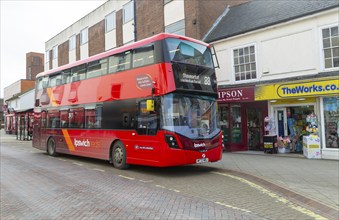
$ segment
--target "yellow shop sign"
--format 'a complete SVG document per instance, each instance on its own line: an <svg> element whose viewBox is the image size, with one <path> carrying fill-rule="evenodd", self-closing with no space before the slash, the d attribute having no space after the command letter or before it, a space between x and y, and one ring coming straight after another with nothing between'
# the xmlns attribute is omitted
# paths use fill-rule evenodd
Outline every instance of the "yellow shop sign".
<svg viewBox="0 0 339 220"><path fill-rule="evenodd" d="M268 100L273 99L290 98L303 96L314 96L339 94L339 79L337 80L328 80L312 82L303 82L288 84L277 84L261 86L255 87L255 100Z"/></svg>

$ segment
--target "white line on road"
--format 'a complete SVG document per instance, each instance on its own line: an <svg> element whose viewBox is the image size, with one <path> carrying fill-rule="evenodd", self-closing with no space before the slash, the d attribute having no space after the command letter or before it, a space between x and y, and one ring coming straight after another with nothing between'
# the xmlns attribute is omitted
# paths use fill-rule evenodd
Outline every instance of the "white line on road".
<svg viewBox="0 0 339 220"><path fill-rule="evenodd" d="M105 170L101 169L93 168L93 170L103 172L105 172Z"/></svg>
<svg viewBox="0 0 339 220"><path fill-rule="evenodd" d="M324 220L328 218L326 218L315 213L307 209L297 205L293 203L285 198L274 193L254 183L243 178L231 175L225 173L215 172L211 172L211 173L224 176L235 179L256 189L263 193L273 198L282 203L287 205L291 208L304 214L312 218L319 220Z"/></svg>
<svg viewBox="0 0 339 220"><path fill-rule="evenodd" d="M83 166L83 164L75 162L73 162L74 165Z"/></svg>
<svg viewBox="0 0 339 220"><path fill-rule="evenodd" d="M118 176L120 177L131 180L135 180L135 178L125 176L121 175Z"/></svg>

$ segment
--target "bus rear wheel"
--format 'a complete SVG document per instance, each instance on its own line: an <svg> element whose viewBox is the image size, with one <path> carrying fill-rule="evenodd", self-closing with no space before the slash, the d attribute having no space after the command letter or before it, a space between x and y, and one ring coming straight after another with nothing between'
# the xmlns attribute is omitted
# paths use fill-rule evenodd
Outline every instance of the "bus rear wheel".
<svg viewBox="0 0 339 220"><path fill-rule="evenodd" d="M112 154L113 166L118 169L125 169L129 167L127 163L126 162L126 150L124 145L121 141L117 141L113 146Z"/></svg>
<svg viewBox="0 0 339 220"><path fill-rule="evenodd" d="M56 156L56 144L54 138L51 137L48 141L47 146L47 151L48 155L53 156L53 157Z"/></svg>

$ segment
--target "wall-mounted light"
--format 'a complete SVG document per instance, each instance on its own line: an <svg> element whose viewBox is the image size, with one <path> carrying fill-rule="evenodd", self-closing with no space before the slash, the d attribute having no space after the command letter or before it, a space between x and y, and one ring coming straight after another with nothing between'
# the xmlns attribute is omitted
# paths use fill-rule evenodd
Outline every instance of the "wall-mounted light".
<svg viewBox="0 0 339 220"><path fill-rule="evenodd" d="M302 101L306 100L306 98L299 98L296 100Z"/></svg>
<svg viewBox="0 0 339 220"><path fill-rule="evenodd" d="M277 102L277 100L270 100L271 103Z"/></svg>

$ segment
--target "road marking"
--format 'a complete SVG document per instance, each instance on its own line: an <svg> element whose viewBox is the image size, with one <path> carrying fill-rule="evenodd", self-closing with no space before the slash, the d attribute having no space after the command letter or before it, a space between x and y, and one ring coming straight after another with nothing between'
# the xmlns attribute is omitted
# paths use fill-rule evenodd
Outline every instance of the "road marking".
<svg viewBox="0 0 339 220"><path fill-rule="evenodd" d="M167 188L165 186L159 185L155 185L156 187L161 188Z"/></svg>
<svg viewBox="0 0 339 220"><path fill-rule="evenodd" d="M73 162L74 165L83 166L83 164L75 162Z"/></svg>
<svg viewBox="0 0 339 220"><path fill-rule="evenodd" d="M59 158L58 160L63 161L67 161L67 160Z"/></svg>
<svg viewBox="0 0 339 220"><path fill-rule="evenodd" d="M117 175L120 177L131 180L135 180L135 178L125 176L121 175Z"/></svg>
<svg viewBox="0 0 339 220"><path fill-rule="evenodd" d="M210 172L212 173L232 178L237 180L252 187L269 196L275 199L277 199L277 201L281 202L287 205L291 208L306 215L318 220L326 220L328 219L315 213L307 209L297 205L286 199L262 187L254 183L240 177L235 176L223 173L217 172Z"/></svg>
<svg viewBox="0 0 339 220"><path fill-rule="evenodd" d="M179 193L181 191L171 188L168 189L171 191L173 191Z"/></svg>
<svg viewBox="0 0 339 220"><path fill-rule="evenodd" d="M251 211L244 209L236 207L229 205L219 202L215 202L216 204L224 206L235 210L239 210L244 212L251 213Z"/></svg>
<svg viewBox="0 0 339 220"><path fill-rule="evenodd" d="M138 180L141 182L146 183L153 182L153 180Z"/></svg>
<svg viewBox="0 0 339 220"><path fill-rule="evenodd" d="M93 168L93 170L103 172L105 172L105 170L101 169Z"/></svg>

